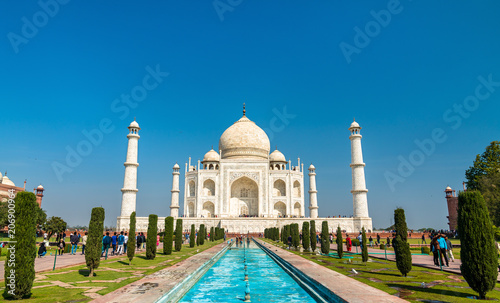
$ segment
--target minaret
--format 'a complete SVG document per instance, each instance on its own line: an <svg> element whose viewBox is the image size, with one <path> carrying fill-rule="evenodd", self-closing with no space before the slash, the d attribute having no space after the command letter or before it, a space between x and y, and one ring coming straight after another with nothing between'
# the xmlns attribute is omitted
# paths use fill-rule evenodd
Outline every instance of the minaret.
<svg viewBox="0 0 500 303"><path fill-rule="evenodd" d="M354 121L349 128L351 134L349 138L351 141L351 163L350 165L352 169L352 183L353 185L351 193L353 194L353 213L354 217L369 217L367 201L367 194L368 190L366 188L364 170L365 165L363 162L361 143L361 137L360 132L361 128L358 123Z"/></svg>
<svg viewBox="0 0 500 303"><path fill-rule="evenodd" d="M137 161L138 157L138 141L140 137L138 133L140 129L139 125L135 120L128 126L129 134L127 135L128 141L128 147L126 161L124 164L125 168L124 187L121 189L122 193L122 198L121 217L130 217L131 213L136 210L136 196L138 191L137 186L137 168L139 165Z"/></svg>
<svg viewBox="0 0 500 303"><path fill-rule="evenodd" d="M173 174L172 172L173 177L171 195L171 207L170 205L171 212L170 216L177 218L179 214L179 191L180 193L179 186L180 166L176 163L173 168Z"/></svg>
<svg viewBox="0 0 500 303"><path fill-rule="evenodd" d="M42 199L44 195L43 194L44 189L42 185L40 184L36 189L35 187L34 192L36 196L36 201L39 207L41 208ZM26 185L26 180L25 183Z"/></svg>
<svg viewBox="0 0 500 303"><path fill-rule="evenodd" d="M309 188L310 204L309 208L310 212L310 218L314 219L318 217L317 195L316 184L316 178L315 167L311 164L309 168Z"/></svg>

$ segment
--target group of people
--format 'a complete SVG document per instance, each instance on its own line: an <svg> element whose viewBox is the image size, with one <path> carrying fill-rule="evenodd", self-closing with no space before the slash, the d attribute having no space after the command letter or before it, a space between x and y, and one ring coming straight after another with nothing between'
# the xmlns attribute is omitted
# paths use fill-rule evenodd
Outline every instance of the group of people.
<svg viewBox="0 0 500 303"><path fill-rule="evenodd" d="M86 254L85 253L85 248L87 241L88 235L88 231L82 236L75 231L73 234L70 234L70 240L71 248L70 255L76 255L78 248L78 243L82 242L82 255ZM65 251L66 245L65 238L62 233L58 240L57 243L56 254L63 255ZM44 241L39 244L38 257L42 257L46 255L47 251L47 247L49 246L49 242L45 233L44 237Z"/></svg>
<svg viewBox="0 0 500 303"><path fill-rule="evenodd" d="M433 254L433 258L435 266L444 266L445 263L448 268L449 266L449 257L453 263L454 261L454 257L452 251L453 247L451 242L446 235L438 234L433 237L430 244L430 248ZM443 257L445 262L443 264Z"/></svg>

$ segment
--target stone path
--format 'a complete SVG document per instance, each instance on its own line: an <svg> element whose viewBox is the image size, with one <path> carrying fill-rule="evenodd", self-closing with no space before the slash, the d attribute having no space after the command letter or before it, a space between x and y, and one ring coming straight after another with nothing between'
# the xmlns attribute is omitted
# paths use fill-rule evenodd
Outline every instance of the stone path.
<svg viewBox="0 0 500 303"><path fill-rule="evenodd" d="M278 247L270 244L259 239L259 243L270 249L280 257L301 271L305 274L330 290L340 297L348 302L360 303L365 302L409 302L404 300L351 278L294 254Z"/></svg>

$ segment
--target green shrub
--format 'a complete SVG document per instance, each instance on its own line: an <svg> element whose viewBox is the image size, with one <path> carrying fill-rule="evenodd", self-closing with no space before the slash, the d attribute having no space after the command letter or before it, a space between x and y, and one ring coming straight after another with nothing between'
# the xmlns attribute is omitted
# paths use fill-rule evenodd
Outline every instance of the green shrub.
<svg viewBox="0 0 500 303"><path fill-rule="evenodd" d="M210 240L212 243L215 239L214 231L214 227L211 227L210 230Z"/></svg>
<svg viewBox="0 0 500 303"><path fill-rule="evenodd" d="M321 242L321 252L324 254L329 254L330 247L328 227L328 223L327 221L323 221L322 223Z"/></svg>
<svg viewBox="0 0 500 303"><path fill-rule="evenodd" d="M182 232L183 230L182 219L178 218L176 221L175 240L175 251L181 251L182 245L182 238L183 234Z"/></svg>
<svg viewBox="0 0 500 303"><path fill-rule="evenodd" d="M70 253L71 251L72 246L70 242L66 242L68 243L65 243L65 245L63 253Z"/></svg>
<svg viewBox="0 0 500 303"><path fill-rule="evenodd" d="M460 192L458 198L458 231L461 241L461 249L460 253L461 261L461 272L470 287L479 294L480 299L486 299L486 293L492 290L495 286L497 280L498 268L497 250L496 250L492 225L486 204L483 197L479 191L468 191L464 192Z"/></svg>
<svg viewBox="0 0 500 303"><path fill-rule="evenodd" d="M426 254L429 255L430 253L430 248L426 246L422 247L421 248L421 252L422 254Z"/></svg>
<svg viewBox="0 0 500 303"><path fill-rule="evenodd" d="M396 264L398 269L405 278L412 268L412 258L409 245L407 242L407 237L408 233L404 210L401 208L397 208L394 213L394 218L396 233L396 244L394 248L395 253L396 257Z"/></svg>
<svg viewBox="0 0 500 303"><path fill-rule="evenodd" d="M131 265L131 261L132 261L135 255L136 241L135 235L136 227L136 213L135 211L131 213L130 219L129 234L129 238L127 244L127 256L129 260L129 265Z"/></svg>
<svg viewBox="0 0 500 303"><path fill-rule="evenodd" d="M170 216L166 218L165 219L165 234L163 244L163 251L165 255L169 255L172 253L173 239L173 230L174 218Z"/></svg>
<svg viewBox="0 0 500 303"><path fill-rule="evenodd" d="M150 214L149 216L148 229L148 236L146 240L146 259L150 260L154 260L156 255L157 244L157 226L158 216L154 214Z"/></svg>
<svg viewBox="0 0 500 303"><path fill-rule="evenodd" d="M34 264L36 255L36 239L34 236L36 232L36 223L37 217L33 216L38 206L36 202L36 196L30 192L18 192L14 200L14 211L15 219L8 223L15 225L11 229L16 231L11 236L10 241L17 241L15 253L15 262L5 262L4 266L5 270L5 293L6 297L12 297L16 299L22 299L30 296L35 276ZM14 271L13 275L10 270Z"/></svg>
<svg viewBox="0 0 500 303"><path fill-rule="evenodd" d="M309 222L305 221L304 220L302 227L302 242L303 248L305 251L309 251L310 245L310 241L309 237L310 233L309 228Z"/></svg>
<svg viewBox="0 0 500 303"><path fill-rule="evenodd" d="M196 235L195 226L193 223L191 226L191 231L189 239L189 244L192 249L195 245Z"/></svg>
<svg viewBox="0 0 500 303"><path fill-rule="evenodd" d="M360 241L356 238L352 238L354 239L351 239L352 246L354 246L359 247L360 245Z"/></svg>
<svg viewBox="0 0 500 303"><path fill-rule="evenodd" d="M204 224L200 224L200 228L198 234L200 241L199 240L199 245L204 245L204 242L206 237L206 233L205 226Z"/></svg>
<svg viewBox="0 0 500 303"><path fill-rule="evenodd" d="M313 253L315 251L317 246L316 235L317 235L316 232L315 222L316 221L312 220L310 222L310 237L311 249Z"/></svg>
<svg viewBox="0 0 500 303"><path fill-rule="evenodd" d="M337 253L340 259L343 257L343 241L342 232L340 226L338 226L337 231L336 237L337 249Z"/></svg>
<svg viewBox="0 0 500 303"><path fill-rule="evenodd" d="M99 266L102 249L102 240L104 228L105 210L101 207L96 207L92 209L91 218L89 224L89 229L86 247L85 252L85 256L86 264L90 271L89 277L93 277L95 268L96 270Z"/></svg>
<svg viewBox="0 0 500 303"><path fill-rule="evenodd" d="M368 251L367 240L364 226L362 229L362 260L363 262L367 262L368 260Z"/></svg>
<svg viewBox="0 0 500 303"><path fill-rule="evenodd" d="M380 249L383 250L385 250L385 244L381 243L380 245Z"/></svg>

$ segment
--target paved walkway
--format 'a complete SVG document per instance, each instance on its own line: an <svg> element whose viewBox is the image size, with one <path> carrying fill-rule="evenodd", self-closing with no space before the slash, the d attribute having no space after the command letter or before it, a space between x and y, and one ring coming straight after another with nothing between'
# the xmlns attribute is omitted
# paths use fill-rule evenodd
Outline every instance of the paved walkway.
<svg viewBox="0 0 500 303"><path fill-rule="evenodd" d="M111 303L109 302L124 303L131 302L135 303L139 302L144 303L155 302L163 295L167 293L174 287L192 273L209 260L227 244L223 242L178 263L147 276L139 280L93 300L92 303Z"/></svg>
<svg viewBox="0 0 500 303"><path fill-rule="evenodd" d="M404 300L349 277L320 265L295 254L263 241L259 239L259 243L270 249L280 257L295 267L314 280L327 288L346 301L355 303L368 302L409 302Z"/></svg>

